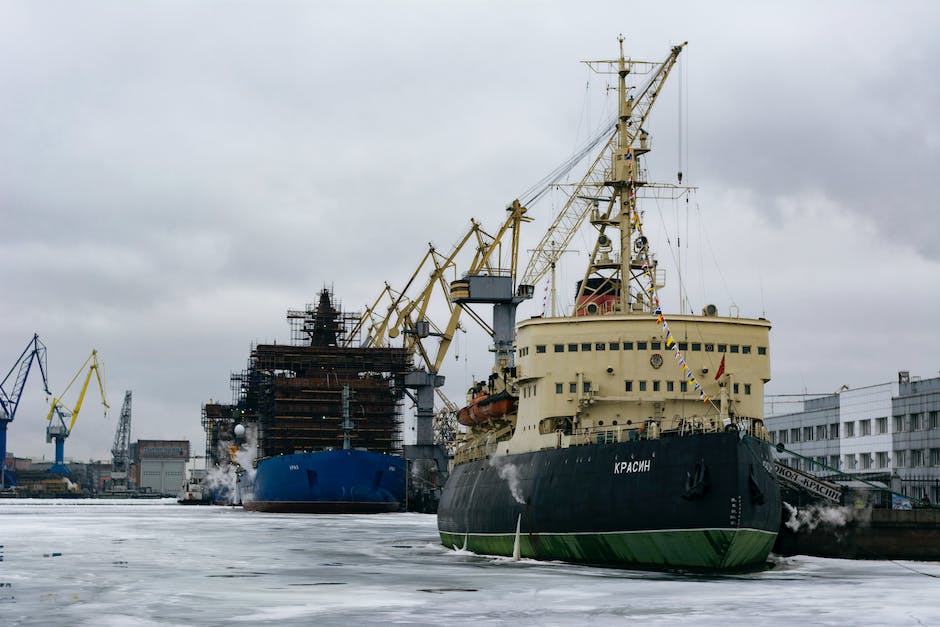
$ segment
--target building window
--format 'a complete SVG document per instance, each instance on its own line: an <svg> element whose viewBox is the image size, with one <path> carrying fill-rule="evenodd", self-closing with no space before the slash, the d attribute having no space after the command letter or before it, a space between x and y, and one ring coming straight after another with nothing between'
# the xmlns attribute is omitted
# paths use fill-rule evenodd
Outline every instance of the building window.
<svg viewBox="0 0 940 627"><path fill-rule="evenodd" d="M620 350L620 346L619 342L613 342L609 343L609 350L613 351L617 351Z"/></svg>
<svg viewBox="0 0 940 627"><path fill-rule="evenodd" d="M816 440L824 440L828 439L827 429L827 425L816 425Z"/></svg>
<svg viewBox="0 0 940 627"><path fill-rule="evenodd" d="M872 457L871 453L861 453L860 457L861 465L861 470L867 470L871 469L872 463Z"/></svg>
<svg viewBox="0 0 940 627"><path fill-rule="evenodd" d="M792 443L800 443L800 432L799 428L790 428L790 439Z"/></svg>
<svg viewBox="0 0 940 627"><path fill-rule="evenodd" d="M760 355L766 355L767 353L767 348L765 347L759 346L757 350L759 356Z"/></svg>
<svg viewBox="0 0 940 627"><path fill-rule="evenodd" d="M907 467L907 450L898 450L894 452L895 462L895 468L902 468Z"/></svg>
<svg viewBox="0 0 940 627"><path fill-rule="evenodd" d="M886 468L888 464L888 459L887 452L881 451L876 453L876 468Z"/></svg>
<svg viewBox="0 0 940 627"><path fill-rule="evenodd" d="M839 423L829 423L829 438L835 440L839 439Z"/></svg>
<svg viewBox="0 0 940 627"><path fill-rule="evenodd" d="M844 468L851 471L856 469L856 458L855 454L845 454L844 457Z"/></svg>
<svg viewBox="0 0 940 627"><path fill-rule="evenodd" d="M655 379L652 383L652 389L655 393L660 391L660 381Z"/></svg>
<svg viewBox="0 0 940 627"><path fill-rule="evenodd" d="M940 466L940 448L930 448L930 466Z"/></svg>
<svg viewBox="0 0 940 627"><path fill-rule="evenodd" d="M564 352L564 345L562 344L555 344L554 347L554 352L559 353Z"/></svg>
<svg viewBox="0 0 940 627"><path fill-rule="evenodd" d="M899 415L895 415L893 418L893 433L899 433L903 431L903 416Z"/></svg>
<svg viewBox="0 0 940 627"><path fill-rule="evenodd" d="M639 381L639 391L646 391L647 385L646 381Z"/></svg>
<svg viewBox="0 0 940 627"><path fill-rule="evenodd" d="M743 345L741 348L742 354L750 354L751 352L751 346L747 345Z"/></svg>
<svg viewBox="0 0 940 627"><path fill-rule="evenodd" d="M562 394L563 392L563 383L556 383L555 386L555 390L556 394Z"/></svg>
<svg viewBox="0 0 940 627"><path fill-rule="evenodd" d="M887 417L880 417L875 419L876 432L879 434L883 434L887 433Z"/></svg>
<svg viewBox="0 0 940 627"><path fill-rule="evenodd" d="M633 382L632 380L629 380L625 381L625 391L628 392L632 392L633 390Z"/></svg>
<svg viewBox="0 0 940 627"><path fill-rule="evenodd" d="M909 420L909 431L917 431L923 429L922 413L916 413L910 415Z"/></svg>
<svg viewBox="0 0 940 627"><path fill-rule="evenodd" d="M867 419L859 421L859 435L862 437L871 435L871 419Z"/></svg>
<svg viewBox="0 0 940 627"><path fill-rule="evenodd" d="M855 436L855 425L854 420L850 422L846 422L843 426L844 430L844 437L849 438Z"/></svg>
<svg viewBox="0 0 940 627"><path fill-rule="evenodd" d="M922 449L914 449L910 451L910 466L913 468L920 467L924 465L924 457Z"/></svg>
<svg viewBox="0 0 940 627"><path fill-rule="evenodd" d="M666 384L666 388L667 392L673 392L674 390L674 382L672 381L667 381Z"/></svg>
<svg viewBox="0 0 940 627"><path fill-rule="evenodd" d="M688 391L688 385L686 381L681 381L680 384L680 392L684 393Z"/></svg>
<svg viewBox="0 0 940 627"><path fill-rule="evenodd" d="M646 350L648 345L648 343L644 341L638 341L637 344L637 350Z"/></svg>
<svg viewBox="0 0 940 627"><path fill-rule="evenodd" d="M750 395L751 393L751 384L745 382L744 387L745 395Z"/></svg>
<svg viewBox="0 0 940 627"><path fill-rule="evenodd" d="M779 431L778 436L779 442L782 444L787 444L788 440L787 436L787 432L784 428L784 430Z"/></svg>
<svg viewBox="0 0 940 627"><path fill-rule="evenodd" d="M938 418L938 411L930 411L929 414L929 429L935 429L940 428L940 418Z"/></svg>
<svg viewBox="0 0 940 627"><path fill-rule="evenodd" d="M545 353L546 351L546 345L536 345L536 352L539 353Z"/></svg>
<svg viewBox="0 0 940 627"><path fill-rule="evenodd" d="M591 351L591 343L582 343L581 346L581 350L582 352Z"/></svg>
<svg viewBox="0 0 940 627"><path fill-rule="evenodd" d="M829 466L834 469L838 469L839 465L839 456L837 455L830 455L829 458Z"/></svg>
<svg viewBox="0 0 940 627"><path fill-rule="evenodd" d="M803 427L803 441L808 442L813 441L814 438L813 427Z"/></svg>

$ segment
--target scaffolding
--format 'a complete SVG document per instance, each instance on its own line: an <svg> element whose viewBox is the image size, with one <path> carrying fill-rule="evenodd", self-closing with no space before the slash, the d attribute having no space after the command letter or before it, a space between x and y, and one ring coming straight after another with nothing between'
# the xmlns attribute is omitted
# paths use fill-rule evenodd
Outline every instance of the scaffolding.
<svg viewBox="0 0 940 627"><path fill-rule="evenodd" d="M207 434L207 456L212 460L228 447L217 444L233 438L234 425L256 426L258 457L265 457L304 451L315 451L342 448L344 435L342 401L343 388L350 389L350 418L354 424L351 436L351 447L401 456L403 443L401 414L405 375L412 370L412 355L404 348L360 348L350 335L360 316L336 310L331 290L324 289L316 306L309 305L303 310L290 310L287 315L291 330L291 344L258 344L251 350L247 368L231 375L233 405L207 404L203 409L203 424Z"/></svg>

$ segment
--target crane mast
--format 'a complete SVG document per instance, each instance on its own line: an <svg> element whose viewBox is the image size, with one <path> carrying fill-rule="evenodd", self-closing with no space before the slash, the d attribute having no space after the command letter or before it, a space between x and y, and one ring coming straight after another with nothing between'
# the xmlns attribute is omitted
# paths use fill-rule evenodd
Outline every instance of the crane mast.
<svg viewBox="0 0 940 627"><path fill-rule="evenodd" d="M111 491L126 491L128 487L127 481L128 477L130 458L129 450L131 422L131 411L132 391L126 390L124 399L117 427L113 446L111 450L112 456Z"/></svg>
<svg viewBox="0 0 940 627"><path fill-rule="evenodd" d="M33 363L37 363L43 379L43 386L46 394L50 394L47 377L46 347L39 339L38 334L34 334L31 340L0 383L0 490L15 485L14 477L8 470L6 465L7 447L6 443L8 424L13 421L29 374Z"/></svg>
<svg viewBox="0 0 940 627"><path fill-rule="evenodd" d="M64 463L64 443L71 433L80 412L92 375L96 376L103 406L109 408L106 398L100 365L97 356L97 351L93 350L89 356L59 397L53 398L46 419L48 423L46 431L46 442L55 442L55 461L49 472L56 474L66 475L70 474ZM87 366L88 370L74 408L70 410L61 400L83 372Z"/></svg>

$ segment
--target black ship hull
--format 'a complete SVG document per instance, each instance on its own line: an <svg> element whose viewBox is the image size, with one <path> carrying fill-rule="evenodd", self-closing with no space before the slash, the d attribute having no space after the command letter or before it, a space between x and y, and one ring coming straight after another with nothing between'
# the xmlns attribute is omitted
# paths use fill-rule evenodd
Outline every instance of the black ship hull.
<svg viewBox="0 0 940 627"><path fill-rule="evenodd" d="M438 512L438 526L443 545L485 554L514 555L531 558L613 565L675 569L738 570L762 567L775 541L780 521L780 497L769 443L734 431L635 441L591 444L502 456L456 465L444 489Z"/></svg>

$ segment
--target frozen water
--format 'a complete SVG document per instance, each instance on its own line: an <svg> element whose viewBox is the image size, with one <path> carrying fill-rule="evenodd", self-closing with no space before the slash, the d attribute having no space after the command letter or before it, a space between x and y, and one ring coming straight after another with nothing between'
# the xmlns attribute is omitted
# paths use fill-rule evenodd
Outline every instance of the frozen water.
<svg viewBox="0 0 940 627"><path fill-rule="evenodd" d="M139 626L166 625L377 625L394 624L463 625L509 624L570 625L642 624L751 625L940 624L940 563L835 560L804 557L776 559L772 569L747 575L700 576L619 570L480 556L439 546L434 516L414 514L359 516L318 516L253 513L230 507L181 506L172 501L52 501L0 500L0 625Z"/></svg>

